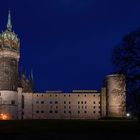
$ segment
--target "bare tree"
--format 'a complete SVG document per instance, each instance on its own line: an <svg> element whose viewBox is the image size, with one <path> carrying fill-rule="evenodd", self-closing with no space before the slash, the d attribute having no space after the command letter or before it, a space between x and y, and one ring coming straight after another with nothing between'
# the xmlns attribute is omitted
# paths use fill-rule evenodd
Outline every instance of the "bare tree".
<svg viewBox="0 0 140 140"><path fill-rule="evenodd" d="M133 97L133 106L134 108L139 110L140 108L139 96L140 94L140 29L138 29L134 31L129 33L128 35L124 36L121 42L116 46L115 47L113 51L112 57L112 61L115 67L116 72L119 73L123 73L126 77L127 88L127 92L130 98L131 95L131 100Z"/></svg>

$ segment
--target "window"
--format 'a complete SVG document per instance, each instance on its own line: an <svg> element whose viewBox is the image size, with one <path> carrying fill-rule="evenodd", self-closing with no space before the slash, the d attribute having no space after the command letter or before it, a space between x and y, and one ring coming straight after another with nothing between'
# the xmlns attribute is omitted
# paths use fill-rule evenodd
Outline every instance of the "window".
<svg viewBox="0 0 140 140"><path fill-rule="evenodd" d="M87 103L85 100L85 105Z"/></svg>
<svg viewBox="0 0 140 140"><path fill-rule="evenodd" d="M83 104L83 101L81 101L81 104Z"/></svg>
<svg viewBox="0 0 140 140"><path fill-rule="evenodd" d="M37 113L39 113L38 109L36 112Z"/></svg>
<svg viewBox="0 0 140 140"><path fill-rule="evenodd" d="M69 103L70 104L71 104L70 100Z"/></svg>
<svg viewBox="0 0 140 140"><path fill-rule="evenodd" d="M57 97L57 95L54 96Z"/></svg>
<svg viewBox="0 0 140 140"><path fill-rule="evenodd" d="M85 106L85 109L87 109L87 106Z"/></svg>
<svg viewBox="0 0 140 140"><path fill-rule="evenodd" d="M14 105L15 103L14 99L13 101L12 99L11 104Z"/></svg>
<svg viewBox="0 0 140 140"><path fill-rule="evenodd" d="M39 104L39 101L36 101L36 104Z"/></svg>
<svg viewBox="0 0 140 140"><path fill-rule="evenodd" d="M97 112L93 111L94 114Z"/></svg>
<svg viewBox="0 0 140 140"><path fill-rule="evenodd" d="M41 113L44 113L44 110L42 110Z"/></svg>
<svg viewBox="0 0 140 140"><path fill-rule="evenodd" d="M95 104L95 101L92 103Z"/></svg>
<svg viewBox="0 0 140 140"><path fill-rule="evenodd" d="M38 93L37 96L38 98Z"/></svg>
<svg viewBox="0 0 140 140"><path fill-rule="evenodd" d="M58 104L58 101L55 101L55 104Z"/></svg>
<svg viewBox="0 0 140 140"><path fill-rule="evenodd" d="M41 104L44 104L44 101L41 101Z"/></svg>
<svg viewBox="0 0 140 140"><path fill-rule="evenodd" d="M52 101L48 102L51 104L52 104Z"/></svg>
<svg viewBox="0 0 140 140"><path fill-rule="evenodd" d="M64 97L66 96L65 94Z"/></svg>
<svg viewBox="0 0 140 140"><path fill-rule="evenodd" d="M69 96L70 98L70 95Z"/></svg>
<svg viewBox="0 0 140 140"><path fill-rule="evenodd" d="M80 111L78 111L78 114L80 114Z"/></svg>
<svg viewBox="0 0 140 140"><path fill-rule="evenodd" d="M80 101L78 101L78 104L80 104Z"/></svg>
<svg viewBox="0 0 140 140"><path fill-rule="evenodd" d="M55 107L58 108L58 106Z"/></svg>
<svg viewBox="0 0 140 140"><path fill-rule="evenodd" d="M43 98L43 93L42 96Z"/></svg>
<svg viewBox="0 0 140 140"><path fill-rule="evenodd" d="M71 106L69 106L69 109L71 109Z"/></svg>
<svg viewBox="0 0 140 140"><path fill-rule="evenodd" d="M57 109L56 111L55 109L55 113L58 113Z"/></svg>
<svg viewBox="0 0 140 140"><path fill-rule="evenodd" d="M95 109L95 106L92 107Z"/></svg>
<svg viewBox="0 0 140 140"><path fill-rule="evenodd" d="M50 109L49 113L53 113L52 109L51 111Z"/></svg>
<svg viewBox="0 0 140 140"><path fill-rule="evenodd" d="M52 95L49 96L52 97Z"/></svg>
<svg viewBox="0 0 140 140"><path fill-rule="evenodd" d="M66 101L64 101L64 104L66 104Z"/></svg>
<svg viewBox="0 0 140 140"><path fill-rule="evenodd" d="M63 107L66 109L66 106Z"/></svg>
<svg viewBox="0 0 140 140"><path fill-rule="evenodd" d="M71 111L69 111L69 114L71 114Z"/></svg>
<svg viewBox="0 0 140 140"><path fill-rule="evenodd" d="M87 96L85 95L84 95L85 97Z"/></svg>
<svg viewBox="0 0 140 140"><path fill-rule="evenodd" d="M84 111L85 115L87 112L88 111Z"/></svg>
<svg viewBox="0 0 140 140"><path fill-rule="evenodd" d="M66 113L66 111L63 112Z"/></svg>
<svg viewBox="0 0 140 140"><path fill-rule="evenodd" d="M80 106L78 106L78 109L80 109Z"/></svg>
<svg viewBox="0 0 140 140"><path fill-rule="evenodd" d="M78 93L78 98L80 96Z"/></svg>

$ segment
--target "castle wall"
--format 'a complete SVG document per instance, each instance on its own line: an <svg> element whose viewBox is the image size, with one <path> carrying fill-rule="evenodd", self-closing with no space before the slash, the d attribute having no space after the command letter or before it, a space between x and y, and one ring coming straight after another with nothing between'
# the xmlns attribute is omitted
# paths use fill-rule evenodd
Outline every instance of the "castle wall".
<svg viewBox="0 0 140 140"><path fill-rule="evenodd" d="M11 119L9 120L17 119L17 113L18 99L17 92L15 91L3 90L5 91L0 91L0 120L1 118L2 120L1 116L2 118L1 114L2 116L3 114L7 117L4 119Z"/></svg>
<svg viewBox="0 0 140 140"><path fill-rule="evenodd" d="M107 113L106 114L107 110L107 106L106 99L107 101L106 96L107 93L106 92L106 87L103 87L101 91L101 117L106 117Z"/></svg>
<svg viewBox="0 0 140 140"><path fill-rule="evenodd" d="M119 74L115 74L113 75L109 75L106 77L106 81L107 95L107 116L110 117L124 117L125 115L125 108L126 108L125 104L126 100L125 91L125 79L124 75Z"/></svg>
<svg viewBox="0 0 140 140"><path fill-rule="evenodd" d="M23 119L31 119L31 117L32 115L33 119L96 119L100 118L101 113L100 106L100 93L32 93L34 94L28 93L23 93L25 101L24 107L23 112L24 110Z"/></svg>
<svg viewBox="0 0 140 140"><path fill-rule="evenodd" d="M45 119L43 118L50 119L98 119L100 116L100 94L89 94L83 93L84 94L74 93L53 93L39 94L35 93L37 94L33 94L34 98L33 107L33 118L36 119Z"/></svg>
<svg viewBox="0 0 140 140"><path fill-rule="evenodd" d="M17 89L18 73L18 64L16 59L7 57L0 57L0 90L12 90L16 91Z"/></svg>

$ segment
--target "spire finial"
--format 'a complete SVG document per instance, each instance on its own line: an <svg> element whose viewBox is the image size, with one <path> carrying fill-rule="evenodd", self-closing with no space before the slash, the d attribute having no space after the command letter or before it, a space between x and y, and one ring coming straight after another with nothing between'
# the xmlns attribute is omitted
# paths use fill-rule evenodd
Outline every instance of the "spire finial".
<svg viewBox="0 0 140 140"><path fill-rule="evenodd" d="M11 13L9 9L8 17L7 28L8 31L12 31L11 16Z"/></svg>

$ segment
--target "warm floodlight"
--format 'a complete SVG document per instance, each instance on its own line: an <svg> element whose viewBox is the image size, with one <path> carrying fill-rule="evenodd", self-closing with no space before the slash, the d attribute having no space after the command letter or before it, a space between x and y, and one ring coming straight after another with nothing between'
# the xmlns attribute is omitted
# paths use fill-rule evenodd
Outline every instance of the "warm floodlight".
<svg viewBox="0 0 140 140"><path fill-rule="evenodd" d="M0 114L0 118L3 120L7 120L8 116L5 114Z"/></svg>

